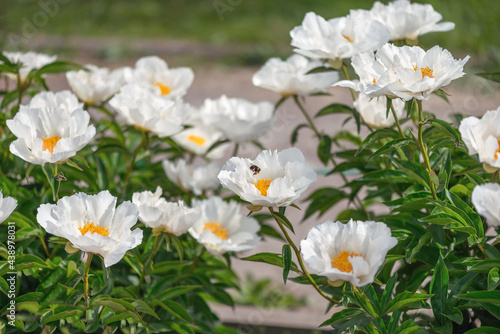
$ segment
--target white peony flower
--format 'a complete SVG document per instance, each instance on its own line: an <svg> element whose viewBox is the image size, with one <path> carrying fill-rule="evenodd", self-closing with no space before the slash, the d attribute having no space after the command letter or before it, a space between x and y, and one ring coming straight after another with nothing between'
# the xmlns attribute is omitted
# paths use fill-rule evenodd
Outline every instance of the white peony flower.
<svg viewBox="0 0 500 334"><path fill-rule="evenodd" d="M109 103L120 115L124 117L127 123L145 131L149 131L157 135L161 138L173 135L183 130L184 124L189 118L192 111L190 106L178 100L171 100L162 98L154 93L151 87L135 84L127 84L121 88L119 93L112 98Z"/></svg>
<svg viewBox="0 0 500 334"><path fill-rule="evenodd" d="M147 85L153 87L154 91L157 95L169 98L176 98L181 97L186 94L194 79L194 73L189 67L182 67L169 69L167 63L158 57L154 56L140 58L137 62L134 69L129 69L125 71L125 78L128 83L135 83Z"/></svg>
<svg viewBox="0 0 500 334"><path fill-rule="evenodd" d="M12 120L7 120L7 125L13 134L18 138L10 146L10 151L24 160L33 164L43 165L47 163L61 163L75 155L80 150L89 143L96 133L95 126L89 125L90 115L82 109L75 96L66 91L58 93L41 93L35 96L27 106L21 106L19 111Z"/></svg>
<svg viewBox="0 0 500 334"><path fill-rule="evenodd" d="M4 198L1 189L0 191L0 224L6 220L12 213L17 206L17 200L11 197L6 197Z"/></svg>
<svg viewBox="0 0 500 334"><path fill-rule="evenodd" d="M361 52L372 51L377 49L389 41L390 34L383 24L374 20L370 12L365 10L351 10L349 15L342 17L326 20L322 17L312 12L306 14L301 26L295 27L290 33L292 40L291 45L295 47L294 51L308 57L315 59L329 59L335 61L350 58Z"/></svg>
<svg viewBox="0 0 500 334"><path fill-rule="evenodd" d="M55 204L43 204L38 208L37 221L48 233L65 238L76 248L86 252L102 255L106 268L120 261L127 251L139 245L142 241L143 233L141 229L130 230L137 223L138 210L136 205L128 201L124 202L116 207L117 199L106 190L94 195L80 193L67 197L63 197Z"/></svg>
<svg viewBox="0 0 500 334"><path fill-rule="evenodd" d="M469 58L469 55L462 60L455 60L449 51L436 46L427 51L417 46L409 47L410 46L397 47L391 44L386 44L375 53L369 52L360 54L352 58L352 65L361 80L345 81L338 82L333 86L344 86L363 92L371 97L386 95L392 97L397 97L407 100L414 98L421 100L428 100L432 92L437 90L447 85L453 80L461 77L465 74L462 69Z"/></svg>
<svg viewBox="0 0 500 334"><path fill-rule="evenodd" d="M270 130L276 120L274 116L274 105L268 102L252 103L244 99L233 98L229 98L223 95L217 100L206 99L200 111L202 117L206 123L216 128L224 134L229 140L240 143L250 141L257 138Z"/></svg>
<svg viewBox="0 0 500 334"><path fill-rule="evenodd" d="M280 152L267 150L263 151L253 160L237 157L233 157L226 162L219 174L218 177L222 185L234 192L244 200L256 205L260 205L268 207L280 206L285 206L289 205L297 199L309 186L313 182L317 181L317 176L315 172L306 161L301 151L296 148L290 148Z"/></svg>
<svg viewBox="0 0 500 334"><path fill-rule="evenodd" d="M377 272L384 262L387 252L397 244L397 239L391 236L391 230L384 223L371 221L355 221L351 220L346 224L339 222L328 221L315 227L309 231L307 238L300 243L302 256L307 264L321 276L326 276L333 285L340 285L344 280L357 287L372 283Z"/></svg>
<svg viewBox="0 0 500 334"><path fill-rule="evenodd" d="M85 65L86 70L72 71L66 73L66 76L68 83L73 91L79 98L82 101L89 105L95 105L106 101L116 93L124 83L123 70L119 69L111 72L106 68L100 68L93 65Z"/></svg>
<svg viewBox="0 0 500 334"><path fill-rule="evenodd" d="M363 93L359 93L357 100L353 104L355 108L360 114L365 123L374 128L384 128L392 126L395 122L394 116L390 110L387 118L387 98L383 96L375 98L371 98ZM405 103L400 99L393 99L392 104L399 120L404 114Z"/></svg>
<svg viewBox="0 0 500 334"><path fill-rule="evenodd" d="M481 119L474 117L468 117L462 120L459 129L462 139L467 147L470 154L478 154L480 163L481 161L486 171L493 173L500 167L500 129L497 124L500 124L500 106L496 110L488 111L485 114Z"/></svg>
<svg viewBox="0 0 500 334"><path fill-rule="evenodd" d="M155 193L148 191L133 193L132 202L138 207L139 213L139 220L147 226L161 232L166 232L178 236L187 232L200 217L200 211L192 208L186 207L181 200L177 203L167 202L162 196L162 188L158 186Z"/></svg>
<svg viewBox="0 0 500 334"><path fill-rule="evenodd" d="M390 40L402 40L400 39L416 40L418 36L426 34L430 32L435 32L448 31L454 29L455 23L447 22L437 23L443 19L441 15L433 9L432 5L428 4L411 3L407 0L396 0L386 5L379 2L375 2L370 12L371 12L375 19L383 23L390 32L391 35Z"/></svg>
<svg viewBox="0 0 500 334"><path fill-rule="evenodd" d="M220 184L217 176L221 169L221 165L215 162L200 164L188 164L185 160L181 159L176 162L172 162L168 160L164 160L162 163L163 168L167 176L170 180L181 188L186 191L191 191L196 195L200 195L207 190L214 190L220 187Z"/></svg>
<svg viewBox="0 0 500 334"><path fill-rule="evenodd" d="M253 75L252 81L255 86L270 90L285 96L294 95L302 95L300 96L310 95L321 92L326 92L327 87L331 86L334 82L338 81L339 75L334 71L319 73L306 74L311 70L324 65L321 61L313 60L309 60L305 57L297 54L291 56L285 61L278 58L270 58L259 71Z"/></svg>
<svg viewBox="0 0 500 334"><path fill-rule="evenodd" d="M212 126L199 122L191 122L187 124L194 125L173 136L172 139L179 145L189 152L201 156L207 155L207 158L212 159L220 159L224 154L229 145L223 144L218 146L209 152L208 151L215 143L223 139L224 135L218 130Z"/></svg>
<svg viewBox="0 0 500 334"><path fill-rule="evenodd" d="M471 198L472 203L477 211L481 216L485 217L490 224L495 227L500 226L500 185L496 183L484 183L486 184L477 185L473 190Z"/></svg>
<svg viewBox="0 0 500 334"><path fill-rule="evenodd" d="M25 82L30 72L34 69L39 69L46 65L56 61L57 56L50 56L45 54L32 52L31 51L26 53L18 52L3 52L4 56L9 59L10 62L15 63L20 63L19 76L22 85ZM17 80L17 74L7 73L5 74L13 80Z"/></svg>
<svg viewBox="0 0 500 334"><path fill-rule="evenodd" d="M193 207L201 210L201 215L199 219L189 231L191 235L207 248L211 253L220 254L231 251L236 252L248 251L254 248L261 238L256 234L260 229L259 223L253 218L247 216L240 213L240 205L235 201L225 202L220 198L215 196L205 200L193 200Z"/></svg>

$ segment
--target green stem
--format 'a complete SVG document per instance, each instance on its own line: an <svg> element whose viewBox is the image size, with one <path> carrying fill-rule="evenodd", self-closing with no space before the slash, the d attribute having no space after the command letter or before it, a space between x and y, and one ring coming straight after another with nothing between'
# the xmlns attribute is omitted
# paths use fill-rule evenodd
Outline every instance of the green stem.
<svg viewBox="0 0 500 334"><path fill-rule="evenodd" d="M429 186L433 196L434 200L438 200L435 189L434 185L431 178L433 172L431 167L429 158L426 145L423 140L423 129L424 121L423 116L422 101L417 99L417 108L419 118L418 129L418 139L419 145L423 158L426 168L429 180Z"/></svg>
<svg viewBox="0 0 500 334"><path fill-rule="evenodd" d="M323 292L311 276L306 269L301 255L299 250L295 244L291 239L288 233L283 225L279 220L275 218L276 221L281 230L285 237L288 243L292 248L298 260L301 269L303 274L313 286L321 296L330 302L334 304L340 303L336 300L335 300L327 295L325 292ZM272 215L274 211L272 207L268 207Z"/></svg>
<svg viewBox="0 0 500 334"><path fill-rule="evenodd" d="M237 155L238 150L239 148L239 144L237 143L235 143L235 145L232 155L232 157L236 157Z"/></svg>
<svg viewBox="0 0 500 334"><path fill-rule="evenodd" d="M45 165L42 165L42 170L46 177L48 181L52 191L53 195L53 201L56 202L56 192L55 190L53 177L50 177L48 173L47 172Z"/></svg>
<svg viewBox="0 0 500 334"><path fill-rule="evenodd" d="M89 286L88 282L89 274L90 267L93 255L93 253L87 253L87 260L86 264L83 278L84 286L84 296L86 308L90 307L89 306L90 299L89 296Z"/></svg>
<svg viewBox="0 0 500 334"><path fill-rule="evenodd" d="M309 124L310 128L312 129L318 138L319 139L321 139L321 135L311 118L305 109L300 102L298 96L296 95L293 96L295 102L306 119Z"/></svg>
<svg viewBox="0 0 500 334"><path fill-rule="evenodd" d="M56 203L59 199L59 195L58 195L60 188L61 181L60 178L57 178L57 185L54 197L55 197L55 201ZM54 170L53 174L55 178L56 177L58 176L58 165L56 164L54 164Z"/></svg>
<svg viewBox="0 0 500 334"><path fill-rule="evenodd" d="M393 104L391 103L390 109L395 120L395 121L398 131L402 138L405 138L405 136L401 128L400 123L394 108Z"/></svg>
<svg viewBox="0 0 500 334"><path fill-rule="evenodd" d="M347 68L343 62L341 67L346 80L350 80L347 70ZM356 98L354 90L351 88L349 88L350 90L353 101L356 101Z"/></svg>
<svg viewBox="0 0 500 334"><path fill-rule="evenodd" d="M161 234L155 237L155 242L154 240L153 248L146 261L144 264L143 268L137 288L137 295L139 298L140 290L141 292L141 287L143 283L148 272L148 269L161 244L161 240L163 239L163 233L161 233Z"/></svg>
<svg viewBox="0 0 500 334"><path fill-rule="evenodd" d="M204 246L196 258L193 261L190 267L189 274L190 275L192 275L197 265L197 264L201 258L204 253L205 253L206 249L205 250Z"/></svg>
<svg viewBox="0 0 500 334"><path fill-rule="evenodd" d="M46 254L49 259L51 258L51 256L45 241L43 236L40 236L39 238L41 242L43 247Z"/></svg>
<svg viewBox="0 0 500 334"><path fill-rule="evenodd" d="M148 132L144 131L143 134L141 142L133 152L132 157L125 176L124 179L124 185L122 191L122 192L125 196L125 191L127 187L130 177L131 174L135 166L136 160L139 153L142 148L146 148L148 147L147 142L148 144Z"/></svg>

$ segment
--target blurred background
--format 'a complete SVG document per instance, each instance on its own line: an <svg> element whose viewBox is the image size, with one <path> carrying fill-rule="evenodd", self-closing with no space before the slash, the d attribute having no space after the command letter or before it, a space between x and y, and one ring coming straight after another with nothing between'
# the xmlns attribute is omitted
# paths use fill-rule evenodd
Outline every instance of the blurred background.
<svg viewBox="0 0 500 334"><path fill-rule="evenodd" d="M370 9L374 0L271 0L116 0L0 0L0 41L4 50L33 50L59 55L66 59L87 58L114 62L154 53L167 58L171 65L206 66L213 64L232 66L263 64L271 55L285 57L292 53L289 32L293 27L300 24L306 12L313 11L327 19L346 15L351 8ZM443 17L443 21L456 22L456 29L450 32L434 33L423 36L420 42L426 49L438 43L460 58L467 54L472 55L469 65L488 71L498 69L500 62L500 0L429 0L416 2L430 3Z"/></svg>

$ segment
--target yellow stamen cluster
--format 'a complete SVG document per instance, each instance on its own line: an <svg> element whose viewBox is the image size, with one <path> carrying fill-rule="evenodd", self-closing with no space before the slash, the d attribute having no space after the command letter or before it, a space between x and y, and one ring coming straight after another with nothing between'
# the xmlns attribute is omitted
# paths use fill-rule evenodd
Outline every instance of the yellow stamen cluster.
<svg viewBox="0 0 500 334"><path fill-rule="evenodd" d="M377 85L377 80L374 78L372 82L373 84Z"/></svg>
<svg viewBox="0 0 500 334"><path fill-rule="evenodd" d="M170 87L166 86L161 83L158 82L153 85L159 88L161 92L161 95L168 95L171 91Z"/></svg>
<svg viewBox="0 0 500 334"><path fill-rule="evenodd" d="M350 37L343 34L342 35L349 43L353 43L354 42Z"/></svg>
<svg viewBox="0 0 500 334"><path fill-rule="evenodd" d="M204 137L194 135L190 135L186 138L190 141L199 146L203 146L204 145L206 141Z"/></svg>
<svg viewBox="0 0 500 334"><path fill-rule="evenodd" d="M270 185L273 180L271 179L267 179L267 178L265 179L260 179L256 182L254 183L255 187L259 190L262 196L267 196L267 192Z"/></svg>
<svg viewBox="0 0 500 334"><path fill-rule="evenodd" d="M433 71L433 70L428 67L422 68L424 67L421 67L413 66L414 71L418 71L420 69L422 75L422 79L426 76L430 78L434 78Z"/></svg>
<svg viewBox="0 0 500 334"><path fill-rule="evenodd" d="M48 150L51 155L53 154L53 151L57 143L61 138L62 137L57 136L53 136L48 138L42 137L43 142L42 149L43 150Z"/></svg>
<svg viewBox="0 0 500 334"><path fill-rule="evenodd" d="M78 228L83 236L84 235L88 232L91 232L92 234L96 233L103 236L108 236L109 234L109 229L106 228L99 225L95 226L93 222L85 222L87 223L83 226L84 227L80 226Z"/></svg>
<svg viewBox="0 0 500 334"><path fill-rule="evenodd" d="M219 237L224 240L227 240L228 236L228 231L217 222L208 222L204 224L204 230L209 230L218 237Z"/></svg>
<svg viewBox="0 0 500 334"><path fill-rule="evenodd" d="M498 144L499 148L495 151L494 156L495 159L498 159L498 153L500 153L500 139L498 139Z"/></svg>
<svg viewBox="0 0 500 334"><path fill-rule="evenodd" d="M350 272L354 269L348 259L348 257L361 256L361 254L358 254L353 252L349 253L348 251L342 251L337 254L337 256L332 259L331 264L332 268L336 268L341 271L344 272Z"/></svg>

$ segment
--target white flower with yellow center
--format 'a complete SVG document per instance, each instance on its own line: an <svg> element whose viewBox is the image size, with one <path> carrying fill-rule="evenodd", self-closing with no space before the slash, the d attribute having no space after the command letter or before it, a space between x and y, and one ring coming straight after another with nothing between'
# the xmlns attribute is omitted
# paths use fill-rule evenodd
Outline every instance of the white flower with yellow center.
<svg viewBox="0 0 500 334"><path fill-rule="evenodd" d="M225 202L220 198L215 196L205 200L193 200L193 207L201 210L201 216L189 231L192 236L200 243L204 245L210 253L221 254L227 252L239 252L251 250L261 239L257 233L260 229L260 225L255 219L240 213L241 206L235 201Z"/></svg>
<svg viewBox="0 0 500 334"><path fill-rule="evenodd" d="M187 232L197 220L200 215L200 210L186 207L181 200L177 203L167 202L165 198L161 197L162 193L162 187L157 187L156 192L152 193L151 191L137 192L133 194L132 201L138 207L139 213L139 220L148 227L152 228L157 232L166 232L178 236Z"/></svg>
<svg viewBox="0 0 500 334"><path fill-rule="evenodd" d="M283 206L287 206L294 202L309 186L313 182L317 181L317 176L315 172L306 161L301 151L296 148L289 148L280 152L267 150L262 151L254 160L236 157L229 159L223 167L218 176L221 183L224 187L230 189L244 200L256 205L260 205L268 207Z"/></svg>
<svg viewBox="0 0 500 334"><path fill-rule="evenodd" d="M223 95L217 100L206 99L200 110L201 116L205 122L221 131L227 139L239 143L250 141L257 138L270 130L276 120L274 116L274 106L269 102L252 103L244 99L234 98L229 98Z"/></svg>
<svg viewBox="0 0 500 334"><path fill-rule="evenodd" d="M169 180L177 185L184 190L193 192L196 195L200 195L207 190L214 190L219 188L220 184L217 176L221 169L221 164L215 162L199 164L188 164L185 160L181 159L176 162L165 160L162 163L163 168Z"/></svg>
<svg viewBox="0 0 500 334"><path fill-rule="evenodd" d="M85 65L86 70L72 71L66 73L67 80L72 90L78 97L82 101L89 105L95 105L106 101L116 93L124 83L123 70L119 69L111 72L106 68L100 68L93 65Z"/></svg>
<svg viewBox="0 0 500 334"><path fill-rule="evenodd" d="M50 56L45 54L32 52L31 51L26 53L18 52L3 52L4 56L9 59L10 62L15 63L20 63L19 75L21 83L25 82L30 72L34 69L39 69L48 64L55 62L58 56ZM17 80L17 75L10 73L6 73L7 76L14 80Z"/></svg>
<svg viewBox="0 0 500 334"><path fill-rule="evenodd" d="M337 72L333 71L318 73L306 74L312 69L323 66L323 62L316 60L310 60L303 56L297 54L291 56L284 61L279 58L270 58L259 71L253 75L252 81L255 86L270 90L280 94L283 96L298 95L304 96L326 91L327 88L339 79Z"/></svg>
<svg viewBox="0 0 500 334"><path fill-rule="evenodd" d="M43 165L47 163L61 163L75 155L80 150L89 143L96 133L95 126L89 125L90 115L82 109L75 96L68 92L48 93L41 93L34 97L28 106L21 106L19 111L12 120L7 120L7 126L18 139L11 143L10 150L13 154L33 164Z"/></svg>
<svg viewBox="0 0 500 334"><path fill-rule="evenodd" d="M0 189L0 223L4 222L12 213L17 206L17 200L11 197L3 197L2 191Z"/></svg>
<svg viewBox="0 0 500 334"><path fill-rule="evenodd" d="M463 141L467 147L470 154L478 154L479 160L483 165L486 171L492 173L497 171L500 167L500 129L498 125L500 124L500 106L495 110L487 111L481 119L474 117L468 117L462 120L459 129Z"/></svg>
<svg viewBox="0 0 500 334"><path fill-rule="evenodd" d="M484 183L486 184L477 185L472 192L471 200L476 210L481 216L485 217L490 224L495 227L500 226L500 185L497 183Z"/></svg>
<svg viewBox="0 0 500 334"><path fill-rule="evenodd" d="M173 136L172 139L179 145L189 152L201 156L207 155L208 159L220 159L224 154L229 145L223 144L218 146L209 152L209 149L217 142L223 139L224 134L214 127L205 123L196 121L196 122L187 123L193 126Z"/></svg>
<svg viewBox="0 0 500 334"><path fill-rule="evenodd" d="M138 210L136 205L128 201L124 202L116 207L117 198L113 196L107 191L102 191L94 196L81 193L62 198L55 204L43 204L38 208L37 221L48 233L65 238L71 243L72 247L82 251L101 255L104 259L104 265L108 267L120 261L127 251L139 245L142 241L143 233L141 229L130 230L137 222Z"/></svg>
<svg viewBox="0 0 500 334"><path fill-rule="evenodd" d="M179 100L175 100L165 99L155 94L152 88L147 86L136 84L127 84L121 88L119 93L112 98L109 103L121 116L125 118L126 122L142 130L149 131L161 138L173 135L183 130L184 124L189 118L192 111L191 107Z"/></svg>
<svg viewBox="0 0 500 334"><path fill-rule="evenodd" d="M179 98L186 94L194 79L194 74L192 70L187 67L169 68L166 62L158 57L154 56L140 58L137 62L134 69L128 69L125 73L125 78L128 83L135 83L144 84L153 87L156 94L165 98Z"/></svg>
<svg viewBox="0 0 500 334"><path fill-rule="evenodd" d="M441 14L435 11L431 4L427 4L411 3L407 0L396 0L386 5L376 1L370 11L375 19L383 23L390 32L391 35L390 40L403 40L401 39L415 40L420 36L432 32L436 32L449 31L455 28L455 24L450 22L445 22L439 23L442 18Z"/></svg>
<svg viewBox="0 0 500 334"><path fill-rule="evenodd" d="M373 282L377 272L384 262L387 252L397 244L397 239L391 236L391 230L384 223L371 221L355 221L351 220L346 224L339 222L328 221L315 227L309 231L307 238L300 243L302 256L307 264L320 276L326 276L332 285L338 286L345 281L359 287Z"/></svg>
<svg viewBox="0 0 500 334"><path fill-rule="evenodd" d="M392 126L395 122L394 116L390 110L387 117L387 98L383 96L375 98L371 98L363 93L359 93L357 100L353 104L355 108L360 114L365 123L374 128L384 128ZM391 103L399 120L404 115L405 103L400 99L394 99Z"/></svg>
<svg viewBox="0 0 500 334"><path fill-rule="evenodd" d="M337 82L334 86L348 87L364 93L371 97L375 97L385 95L391 97L397 97L407 100L414 98L421 100L428 100L431 93L447 85L453 80L461 77L465 74L463 68L469 57L459 60L454 59L450 52L436 45L427 52L418 46L408 47L410 46L397 47L392 44L386 44L375 53L370 52L362 53L352 58L352 65L359 76L359 80Z"/></svg>
<svg viewBox="0 0 500 334"><path fill-rule="evenodd" d="M365 10L351 10L349 15L342 17L326 20L322 17L312 12L307 13L301 25L294 28L290 33L292 40L291 45L295 47L294 51L305 56L315 59L328 59L334 61L350 58L361 52L372 51L377 49L384 44L389 41L390 34L383 24L374 20L370 12Z"/></svg>

